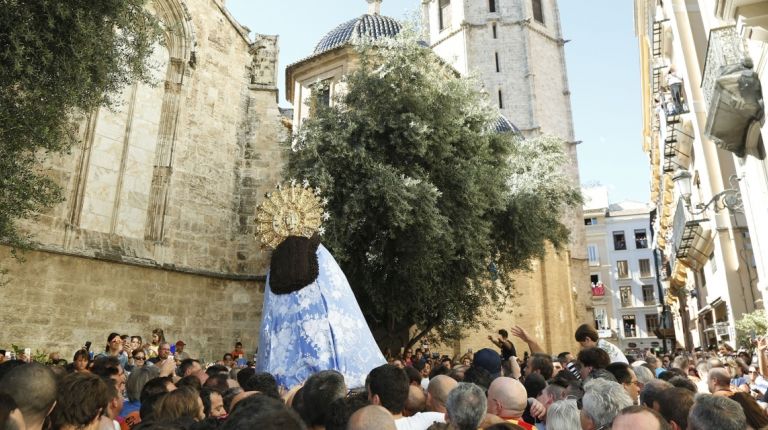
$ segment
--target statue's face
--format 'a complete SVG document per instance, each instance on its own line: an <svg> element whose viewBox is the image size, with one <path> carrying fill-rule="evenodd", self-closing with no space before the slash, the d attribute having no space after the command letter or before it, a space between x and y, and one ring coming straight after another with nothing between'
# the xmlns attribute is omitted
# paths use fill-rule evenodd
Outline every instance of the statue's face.
<svg viewBox="0 0 768 430"><path fill-rule="evenodd" d="M295 211L291 210L285 215L285 219L284 221L287 228L291 231L296 231L299 225L300 221L300 215Z"/></svg>

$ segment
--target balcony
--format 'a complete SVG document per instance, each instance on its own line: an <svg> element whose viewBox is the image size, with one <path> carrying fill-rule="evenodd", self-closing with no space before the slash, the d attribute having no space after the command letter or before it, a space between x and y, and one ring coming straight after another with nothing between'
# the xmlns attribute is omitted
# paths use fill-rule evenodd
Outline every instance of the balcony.
<svg viewBox="0 0 768 430"><path fill-rule="evenodd" d="M762 158L765 154L754 152L760 148L760 123L764 117L763 102L761 84L758 76L753 69L752 60L748 57L745 43L736 30L735 25L711 30L709 40L703 77L702 88L708 107L708 113L705 129L706 135L714 141L717 146L742 157L750 153Z"/></svg>
<svg viewBox="0 0 768 430"><path fill-rule="evenodd" d="M671 258L673 273L673 278L677 276L684 280L683 274L685 268L679 267L679 263L694 270L699 270L707 263L714 248L714 233L710 226L710 221L706 219L690 219L681 198L676 209L673 224L673 236L672 240L673 250Z"/></svg>
<svg viewBox="0 0 768 430"><path fill-rule="evenodd" d="M591 285L591 289L593 298L603 298L605 295L606 289L603 283L602 282L598 282L596 283L592 283Z"/></svg>
<svg viewBox="0 0 768 430"><path fill-rule="evenodd" d="M687 170L691 163L691 153L694 137L691 123L687 120L683 120L679 115L671 116L665 116L662 111L660 114L660 120L663 143L663 155L662 170L666 173L672 173L679 169Z"/></svg>
<svg viewBox="0 0 768 430"><path fill-rule="evenodd" d="M708 261L710 256L714 249L713 233L710 229L708 220L696 220L686 222L684 226L680 241L677 245L676 258L687 266L694 270L700 270Z"/></svg>

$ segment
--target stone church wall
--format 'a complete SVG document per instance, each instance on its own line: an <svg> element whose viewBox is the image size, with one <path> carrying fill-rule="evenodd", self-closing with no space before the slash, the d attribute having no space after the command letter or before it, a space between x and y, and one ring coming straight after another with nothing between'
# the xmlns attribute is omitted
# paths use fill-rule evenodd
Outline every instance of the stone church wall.
<svg viewBox="0 0 768 430"><path fill-rule="evenodd" d="M167 28L163 45L157 47L152 63L157 65L155 85L136 84L124 89L113 109L102 108L83 116L79 143L68 153L49 160L48 167L63 189L66 201L22 227L34 235L38 252L29 252L21 266L0 253L0 267L10 268L9 283L3 286L0 302L5 309L21 308L17 318L6 318L0 331L0 343L60 349L66 358L87 339L100 349L109 331L147 336L155 326L165 329L170 338L184 338L191 353L211 358L229 349L236 338L245 342L247 350L254 350L261 306L260 284L268 264L254 236L253 219L260 197L280 180L283 152L279 144L286 136L276 100L277 37L258 35L253 41L218 0L152 0L150 7Z"/></svg>
<svg viewBox="0 0 768 430"><path fill-rule="evenodd" d="M264 288L261 282L230 280L98 260L48 252L33 251L26 253L26 262L19 263L9 259L8 249L0 246L0 258L4 267L9 269L8 283L0 288L4 310L0 315L0 344L8 348L11 343L36 350L61 353L62 357L71 361L74 351L90 339L94 352L103 351L108 333L114 331L149 339L153 328L163 328L168 341L184 340L187 344L185 350L194 357L212 361L220 359L224 352L231 351L235 340L241 340L251 354L255 348Z"/></svg>

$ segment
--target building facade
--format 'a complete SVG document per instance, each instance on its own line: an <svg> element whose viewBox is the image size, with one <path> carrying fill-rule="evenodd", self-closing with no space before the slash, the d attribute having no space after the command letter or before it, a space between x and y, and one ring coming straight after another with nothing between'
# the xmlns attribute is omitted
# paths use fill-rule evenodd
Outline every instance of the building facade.
<svg viewBox="0 0 768 430"><path fill-rule="evenodd" d="M496 0L480 1L458 0L422 0L422 20L425 36L434 51L461 73L477 76L490 97L505 117L517 126L525 137L548 133L566 141L565 152L570 155L569 173L575 186L579 184L578 165L564 52L564 45L557 2L553 0ZM533 273L517 276L515 283L519 295L517 308L490 324L508 328L519 323L543 341L547 351L574 349L573 335L578 325L591 319L586 310L592 293L586 287L589 276L587 268L585 238L580 207L564 215L563 221L571 229L571 242L567 250L557 254L553 251L536 265ZM474 332L468 336L461 349L489 346L484 336Z"/></svg>
<svg viewBox="0 0 768 430"><path fill-rule="evenodd" d="M768 169L763 142L768 135L764 123L762 82L766 82L766 29L768 5L765 1L713 0L681 1L635 0L636 30L640 46L643 101L643 145L651 165L651 195L658 212L654 224L654 246L661 251L662 277L675 318L675 329L678 342L687 348L708 347L719 342L735 343L735 322L745 313L764 308L768 262L765 248L768 241L767 227L759 222L768 214Z"/></svg>
<svg viewBox="0 0 768 430"><path fill-rule="evenodd" d="M613 271L609 254L608 230L606 226L609 206L607 188L602 186L582 189L584 200L583 208L586 246L588 259L589 275L588 285L591 292L590 304L587 310L592 314L594 325L601 338L608 339L615 343L618 339L617 325L613 322L615 313L613 295L615 290L612 275Z"/></svg>
<svg viewBox="0 0 768 430"><path fill-rule="evenodd" d="M277 36L258 35L250 39L247 30L235 21L220 0L152 0L148 6L165 28L163 44L156 46L152 62L157 65L156 86L137 83L126 87L116 108L88 112L80 122L80 142L68 153L52 157L47 167L64 191L65 201L21 227L33 234L36 243L22 264L10 258L8 248L0 248L0 266L9 270L0 300L7 310L0 318L0 344L59 352L67 358L88 340L100 352L110 331L142 336L147 341L153 328L164 329L168 341L183 339L191 355L214 361L238 339L250 350L255 349L267 261L254 236L254 212L261 196L281 179L282 153L279 143L285 136L276 99Z"/></svg>
<svg viewBox="0 0 768 430"><path fill-rule="evenodd" d="M607 191L604 186L582 190L585 197L584 214L590 272L590 286L592 290L592 302L595 325L601 337L611 340L624 351L643 354L645 349L664 347L656 332L660 325L662 308L655 260L650 240L650 214L652 209L648 204L628 201L608 205Z"/></svg>

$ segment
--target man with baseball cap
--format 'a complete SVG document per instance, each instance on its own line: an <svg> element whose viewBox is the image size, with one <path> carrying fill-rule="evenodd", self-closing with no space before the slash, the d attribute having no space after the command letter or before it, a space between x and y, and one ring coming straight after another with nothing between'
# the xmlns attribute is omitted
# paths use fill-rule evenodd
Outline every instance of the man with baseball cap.
<svg viewBox="0 0 768 430"><path fill-rule="evenodd" d="M176 350L175 356L177 361L183 361L183 360L191 358L190 354L184 351L186 344L183 340L178 340L175 345L175 352Z"/></svg>
<svg viewBox="0 0 768 430"><path fill-rule="evenodd" d="M490 374L493 380L501 375L501 358L498 352L489 348L483 348L475 353L473 359L472 366L481 368L485 370Z"/></svg>

